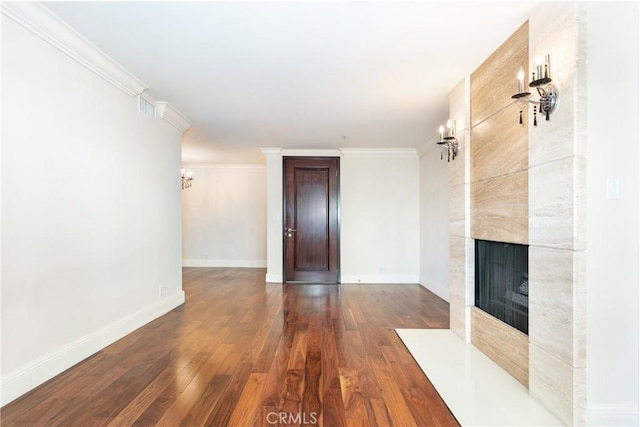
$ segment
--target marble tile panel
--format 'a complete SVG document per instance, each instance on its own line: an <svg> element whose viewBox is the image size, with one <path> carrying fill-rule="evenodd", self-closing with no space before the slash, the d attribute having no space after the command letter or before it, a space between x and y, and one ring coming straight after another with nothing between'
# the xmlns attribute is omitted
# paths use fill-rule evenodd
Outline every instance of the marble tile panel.
<svg viewBox="0 0 640 427"><path fill-rule="evenodd" d="M465 238L450 237L450 295L457 295L464 300L466 305L474 305L474 262L475 256L473 239Z"/></svg>
<svg viewBox="0 0 640 427"><path fill-rule="evenodd" d="M526 335L474 306L471 310L471 342L480 350L526 387L529 381L529 343Z"/></svg>
<svg viewBox="0 0 640 427"><path fill-rule="evenodd" d="M531 63L533 67L538 56L543 57L547 54L551 54L550 75L554 78L556 67L575 62L578 58L578 48L577 39L578 35L579 9L577 2L548 2L542 7L534 8L529 16L529 50Z"/></svg>
<svg viewBox="0 0 640 427"><path fill-rule="evenodd" d="M519 124L518 118L520 106L513 104L492 115L484 121L473 127L471 131L471 183L525 170L528 168L528 130L527 126L528 114L523 114L523 124Z"/></svg>
<svg viewBox="0 0 640 427"><path fill-rule="evenodd" d="M465 312L467 303L466 296L466 271L465 238L450 237L450 252L450 328L458 334L461 338L465 339L467 326Z"/></svg>
<svg viewBox="0 0 640 427"><path fill-rule="evenodd" d="M574 251L574 265L573 308L573 367L586 368L586 348L587 344L586 340L587 334L587 292L586 269L586 251Z"/></svg>
<svg viewBox="0 0 640 427"><path fill-rule="evenodd" d="M558 90L559 94L557 107L550 115L548 122L543 115L538 114L538 126L533 127L531 119L529 126L529 166L531 167L574 155L576 151L575 135L576 127L574 120L576 97L576 84L575 80L576 72L575 64L570 64L557 71L553 83ZM530 105L528 115L532 117L532 107Z"/></svg>
<svg viewBox="0 0 640 427"><path fill-rule="evenodd" d="M468 130L470 127L469 121L470 117L470 81L469 83L470 76L466 76L452 89L449 95L449 119L455 120L458 133L464 130Z"/></svg>
<svg viewBox="0 0 640 427"><path fill-rule="evenodd" d="M450 237L449 241L450 265L450 296L457 296L461 301L465 302L466 288L466 264L465 239L456 237Z"/></svg>
<svg viewBox="0 0 640 427"><path fill-rule="evenodd" d="M466 253L466 288L466 300L468 306L473 306L475 303L475 240L471 238L465 239Z"/></svg>
<svg viewBox="0 0 640 427"><path fill-rule="evenodd" d="M536 344L531 343L529 349L529 389L530 395L542 403L564 422L568 425L574 425L573 410L573 380L574 370L572 366L552 356Z"/></svg>
<svg viewBox="0 0 640 427"><path fill-rule="evenodd" d="M532 65L538 56L550 55L552 83L556 86L559 92L559 101L555 111L551 114L549 122L543 121L535 129L530 123L530 165L533 166L564 157L573 155L582 156L586 155L586 124L587 68L586 27L584 7L576 3L557 3L546 4L544 8L536 8L530 18L530 56Z"/></svg>
<svg viewBox="0 0 640 427"><path fill-rule="evenodd" d="M537 166L529 169L529 244L537 246L578 250L585 249L586 225L586 192L585 179L586 163L583 157L569 157Z"/></svg>
<svg viewBox="0 0 640 427"><path fill-rule="evenodd" d="M466 341L467 328L466 315L465 315L467 308L462 300L458 297L450 296L450 329L456 333L459 337Z"/></svg>
<svg viewBox="0 0 640 427"><path fill-rule="evenodd" d="M573 291L575 283L574 262L575 253L571 250L559 249L552 249L530 246L529 251L529 335L530 341L569 365L573 365L574 357L573 337L574 333L574 300Z"/></svg>
<svg viewBox="0 0 640 427"><path fill-rule="evenodd" d="M466 130L457 133L456 137L458 142L459 150L455 160L448 164L449 184L451 186L461 185L469 182L469 164L470 160L469 155L469 150L470 132Z"/></svg>
<svg viewBox="0 0 640 427"><path fill-rule="evenodd" d="M528 175L526 171L515 173L471 184L471 237L479 239L524 244L529 244L529 204L527 188Z"/></svg>
<svg viewBox="0 0 640 427"><path fill-rule="evenodd" d="M586 425L587 415L587 399L586 368L573 368L573 419L574 425L582 426Z"/></svg>
<svg viewBox="0 0 640 427"><path fill-rule="evenodd" d="M587 100L588 88L587 62L588 60L587 37L588 36L586 14L587 6L585 2L580 2L577 6L578 11L576 19L578 35L577 40L578 57L576 63L576 76L574 80L576 85L574 93L576 100L574 103L574 122L575 126L574 139L574 152L576 156L585 157L587 154L588 112L588 104Z"/></svg>
<svg viewBox="0 0 640 427"><path fill-rule="evenodd" d="M449 192L449 204L450 236L465 237L467 230L466 224L469 218L469 213L468 198L469 184L463 184L450 187Z"/></svg>
<svg viewBox="0 0 640 427"><path fill-rule="evenodd" d="M529 26L527 21L517 30L472 73L470 82L471 94L471 128L475 127L479 123L512 102L511 96L517 92L517 73L522 66L528 76L529 38Z"/></svg>
<svg viewBox="0 0 640 427"><path fill-rule="evenodd" d="M587 243L587 174L586 157L575 157L573 170L574 182L574 233L573 248L576 250L582 250L586 249Z"/></svg>

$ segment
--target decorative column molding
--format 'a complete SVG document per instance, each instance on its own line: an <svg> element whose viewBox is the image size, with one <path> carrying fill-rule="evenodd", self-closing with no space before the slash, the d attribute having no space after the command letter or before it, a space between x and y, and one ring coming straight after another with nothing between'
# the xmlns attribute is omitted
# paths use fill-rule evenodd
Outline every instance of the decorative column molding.
<svg viewBox="0 0 640 427"><path fill-rule="evenodd" d="M266 282L273 283L282 283L284 278L283 273L283 244L282 240L283 232L283 208L282 204L283 200L282 192L283 172L282 158L283 148L260 148L266 159L267 211L267 265Z"/></svg>

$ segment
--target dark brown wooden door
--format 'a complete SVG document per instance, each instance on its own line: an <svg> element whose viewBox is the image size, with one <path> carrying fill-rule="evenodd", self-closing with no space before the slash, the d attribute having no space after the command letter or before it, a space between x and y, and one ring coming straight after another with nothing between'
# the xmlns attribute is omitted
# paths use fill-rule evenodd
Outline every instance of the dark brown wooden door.
<svg viewBox="0 0 640 427"><path fill-rule="evenodd" d="M339 193L339 158L326 157L322 158L284 157L284 260L285 282L310 282L339 283L339 237L338 233Z"/></svg>

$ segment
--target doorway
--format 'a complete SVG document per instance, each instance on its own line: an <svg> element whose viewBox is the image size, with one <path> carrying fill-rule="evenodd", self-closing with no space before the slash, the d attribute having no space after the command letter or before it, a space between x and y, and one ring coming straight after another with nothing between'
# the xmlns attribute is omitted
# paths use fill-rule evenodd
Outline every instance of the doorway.
<svg viewBox="0 0 640 427"><path fill-rule="evenodd" d="M284 179L284 231L283 236L285 282L340 283L339 256L339 157L283 157Z"/></svg>

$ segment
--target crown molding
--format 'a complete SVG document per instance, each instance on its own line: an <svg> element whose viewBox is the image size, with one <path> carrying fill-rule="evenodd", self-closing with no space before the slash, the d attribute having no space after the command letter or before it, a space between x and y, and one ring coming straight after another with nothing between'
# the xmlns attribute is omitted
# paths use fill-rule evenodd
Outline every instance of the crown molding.
<svg viewBox="0 0 640 427"><path fill-rule="evenodd" d="M135 96L142 93L147 87L146 85L79 33L41 4L36 2L2 2L0 12L53 46L128 95Z"/></svg>
<svg viewBox="0 0 640 427"><path fill-rule="evenodd" d="M261 152L266 156L271 155L279 155L284 150L281 148L260 148Z"/></svg>
<svg viewBox="0 0 640 427"><path fill-rule="evenodd" d="M302 157L306 156L311 157L341 157L341 152L337 149L282 149L282 156L298 157Z"/></svg>
<svg viewBox="0 0 640 427"><path fill-rule="evenodd" d="M182 132L186 131L188 129L192 126L192 122L185 116L182 113L166 102L156 102L156 108L160 117L167 122Z"/></svg>
<svg viewBox="0 0 640 427"><path fill-rule="evenodd" d="M343 156L348 157L357 157L380 158L417 158L419 152L414 148L341 148L340 151Z"/></svg>
<svg viewBox="0 0 640 427"><path fill-rule="evenodd" d="M258 164L227 164L205 163L184 163L183 166L186 169L200 169L223 170L245 170L252 171L250 170L261 171L266 170L266 165Z"/></svg>

